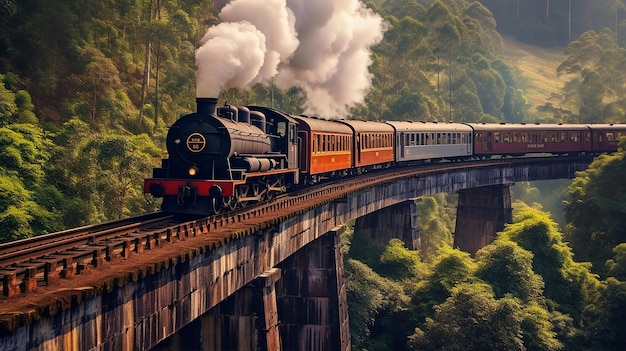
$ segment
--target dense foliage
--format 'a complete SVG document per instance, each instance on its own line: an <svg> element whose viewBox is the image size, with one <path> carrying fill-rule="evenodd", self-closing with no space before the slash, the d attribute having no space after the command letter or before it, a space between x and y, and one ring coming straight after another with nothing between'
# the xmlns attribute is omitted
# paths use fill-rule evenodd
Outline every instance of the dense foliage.
<svg viewBox="0 0 626 351"><path fill-rule="evenodd" d="M564 241L558 227L548 214L538 209L519 202L514 205L514 223L506 227L493 243L478 251L475 258L442 244L435 259L429 263L406 259L422 253L403 248L394 238L376 261L374 250L365 258L363 251L352 251L362 239L358 232L345 234L351 248L345 254L348 295L354 350L622 350L624 339L620 332L626 325L623 311L626 306L626 284L618 280L624 273L624 245L618 246L611 264L617 276L602 280L590 271L590 265L574 261L572 251ZM388 275L384 265L394 261L399 271L408 272L401 275ZM425 230L420 236L439 235ZM370 268L362 261L374 262ZM395 252L392 258L386 253L391 250Z"/></svg>
<svg viewBox="0 0 626 351"><path fill-rule="evenodd" d="M579 172L568 189L565 212L568 223L567 230L568 238L579 260L589 261L593 263L595 271L603 275L611 275L619 279L624 279L623 273L624 267L624 250L623 243L626 243L626 186L624 182L626 175L626 141L622 140L619 152L611 155L603 155L595 159L587 170ZM615 260L610 260L615 255Z"/></svg>

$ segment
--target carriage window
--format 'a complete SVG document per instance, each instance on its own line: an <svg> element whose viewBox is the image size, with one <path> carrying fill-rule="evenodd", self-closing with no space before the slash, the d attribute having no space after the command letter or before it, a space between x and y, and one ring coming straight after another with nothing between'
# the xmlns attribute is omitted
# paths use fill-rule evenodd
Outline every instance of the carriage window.
<svg viewBox="0 0 626 351"><path fill-rule="evenodd" d="M606 133L606 137L607 141L610 141L608 142L614 141L614 137L613 133Z"/></svg>
<svg viewBox="0 0 626 351"><path fill-rule="evenodd" d="M494 139L495 143L499 143L500 141L500 133L496 133L498 132L494 133Z"/></svg>
<svg viewBox="0 0 626 351"><path fill-rule="evenodd" d="M551 134L551 142L555 142L556 140L556 134Z"/></svg>
<svg viewBox="0 0 626 351"><path fill-rule="evenodd" d="M480 143L481 141L482 143L482 135L481 133L477 133L476 136L476 141Z"/></svg>
<svg viewBox="0 0 626 351"><path fill-rule="evenodd" d="M603 137L602 133L598 133L598 142L601 142L599 143L603 142Z"/></svg>
<svg viewBox="0 0 626 351"><path fill-rule="evenodd" d="M504 136L504 141L505 143L509 143L511 140L511 134L509 133L505 133Z"/></svg>
<svg viewBox="0 0 626 351"><path fill-rule="evenodd" d="M520 142L520 134L516 132L514 133L513 134L513 142L518 143Z"/></svg>
<svg viewBox="0 0 626 351"><path fill-rule="evenodd" d="M531 142L533 143L537 143L538 141L539 136L536 134L532 134L531 137Z"/></svg>
<svg viewBox="0 0 626 351"><path fill-rule="evenodd" d="M568 140L568 134L567 132L563 132L562 134L561 132L560 141L563 142L564 142Z"/></svg>

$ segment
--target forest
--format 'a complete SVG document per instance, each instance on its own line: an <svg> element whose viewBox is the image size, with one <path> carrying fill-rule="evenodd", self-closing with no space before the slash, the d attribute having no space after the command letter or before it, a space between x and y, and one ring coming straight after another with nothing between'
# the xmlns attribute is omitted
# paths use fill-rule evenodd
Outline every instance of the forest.
<svg viewBox="0 0 626 351"><path fill-rule="evenodd" d="M323 117L387 120L534 123L626 123L626 29L624 2L612 0L362 0L321 0L309 3L293 0L266 0L272 11L252 10L253 0L73 0L0 0L0 243L158 210L158 202L143 198L142 182L166 154L164 145L167 129L180 115L195 110L195 97L207 87L201 79L206 71L199 61L205 55L211 62L261 62L252 75L235 75L212 91L222 103L267 105L292 113L318 114ZM564 221L560 226L539 203L516 201L514 220L493 242L473 257L452 248L455 194L439 194L419 202L422 249L409 251L399 239L382 246L349 230L343 238L353 350L622 350L626 339L626 235L626 145L623 141L617 154L600 156L570 183L563 198ZM531 104L528 80L505 55L502 36L541 47L561 48L565 57L554 72L566 82L543 102ZM258 25L253 34L268 23L276 25L269 36L246 41L243 49L234 46L237 38L231 29ZM218 37L227 39L215 51L205 44ZM267 50L255 56L258 46Z"/></svg>

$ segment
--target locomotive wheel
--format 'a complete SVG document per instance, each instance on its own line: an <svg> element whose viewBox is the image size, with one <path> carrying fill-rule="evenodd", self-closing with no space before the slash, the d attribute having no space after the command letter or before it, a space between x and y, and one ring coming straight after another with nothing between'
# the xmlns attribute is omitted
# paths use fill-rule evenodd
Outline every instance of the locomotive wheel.
<svg viewBox="0 0 626 351"><path fill-rule="evenodd" d="M212 209L214 214L219 214L223 207L223 200L215 198L211 198L211 203Z"/></svg>

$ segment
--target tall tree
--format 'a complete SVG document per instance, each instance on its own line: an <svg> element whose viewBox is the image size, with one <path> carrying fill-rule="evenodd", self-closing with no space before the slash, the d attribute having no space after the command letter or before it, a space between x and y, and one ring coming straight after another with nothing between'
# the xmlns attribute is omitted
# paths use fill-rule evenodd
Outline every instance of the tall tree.
<svg viewBox="0 0 626 351"><path fill-rule="evenodd" d="M579 259L591 261L595 272L605 274L605 262L612 257L612 248L626 240L626 186L622 180L626 177L626 141L621 140L618 153L610 155L604 155L597 157L586 170L578 173L568 190L565 211L566 220L570 223L567 228L567 237Z"/></svg>
<svg viewBox="0 0 626 351"><path fill-rule="evenodd" d="M465 350L469 351L480 350L525 350L522 337L520 312L521 308L519 302L512 298L495 299L493 293L488 285L482 284L460 284L452 290L452 296L443 303L435 307L435 314L433 318L428 318L423 328L417 328L413 335L409 337L409 350Z"/></svg>

